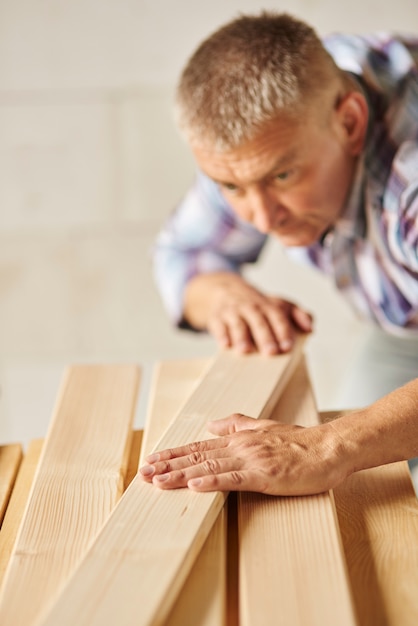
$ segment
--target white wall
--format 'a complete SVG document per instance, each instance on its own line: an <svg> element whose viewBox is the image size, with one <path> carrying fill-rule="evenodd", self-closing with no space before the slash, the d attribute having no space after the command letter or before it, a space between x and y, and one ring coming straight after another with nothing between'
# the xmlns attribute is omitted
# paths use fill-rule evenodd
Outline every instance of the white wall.
<svg viewBox="0 0 418 626"><path fill-rule="evenodd" d="M375 1L295 0L286 2L155 0L0 0L0 441L43 436L64 365L76 361L134 360L143 363L147 371L156 359L214 353L212 340L174 332L169 326L152 283L148 251L158 226L185 190L194 170L188 151L179 138L171 120L171 95L179 69L198 42L212 30L240 12L256 12L264 7L290 11L312 23L322 33L336 30L417 29L418 3L414 0L400 0L395 4ZM317 331L309 346L309 355L320 408L332 407L347 356L362 329L322 278L286 264L278 247L271 245L259 267L250 271L250 276L272 291L279 288L312 309L318 317Z"/></svg>

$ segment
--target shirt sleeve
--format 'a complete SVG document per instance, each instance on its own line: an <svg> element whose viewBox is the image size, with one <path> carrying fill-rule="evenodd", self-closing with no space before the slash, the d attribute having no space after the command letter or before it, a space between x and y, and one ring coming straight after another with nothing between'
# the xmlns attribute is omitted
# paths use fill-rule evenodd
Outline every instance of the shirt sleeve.
<svg viewBox="0 0 418 626"><path fill-rule="evenodd" d="M194 184L178 207L174 210L158 235L153 250L153 265L155 281L165 307L173 323L179 326L187 326L183 319L183 303L185 286L192 277L198 274L222 271L239 272L243 264L257 261L267 237L236 217L215 183L199 172Z"/></svg>

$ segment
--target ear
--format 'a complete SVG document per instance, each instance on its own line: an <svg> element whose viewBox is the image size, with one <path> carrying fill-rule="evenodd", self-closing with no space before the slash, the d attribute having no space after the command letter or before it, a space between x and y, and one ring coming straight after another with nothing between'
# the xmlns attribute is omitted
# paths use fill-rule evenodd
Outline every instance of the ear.
<svg viewBox="0 0 418 626"><path fill-rule="evenodd" d="M364 95L358 91L351 91L339 99L335 106L335 120L338 127L338 131L348 150L352 156L358 156L363 148L366 135L369 116L368 104Z"/></svg>

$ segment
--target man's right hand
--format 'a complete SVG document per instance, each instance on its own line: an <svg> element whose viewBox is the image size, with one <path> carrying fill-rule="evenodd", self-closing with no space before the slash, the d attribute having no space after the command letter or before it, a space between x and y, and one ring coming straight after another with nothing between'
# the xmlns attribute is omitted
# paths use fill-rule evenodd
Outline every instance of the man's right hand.
<svg viewBox="0 0 418 626"><path fill-rule="evenodd" d="M239 275L227 272L201 274L192 278L186 287L184 317L194 328L205 329L212 334L222 348L232 348L241 353L247 353L255 350L268 355L289 351L293 346L296 330L307 332L312 331L312 316L292 302L264 294L249 284Z"/></svg>

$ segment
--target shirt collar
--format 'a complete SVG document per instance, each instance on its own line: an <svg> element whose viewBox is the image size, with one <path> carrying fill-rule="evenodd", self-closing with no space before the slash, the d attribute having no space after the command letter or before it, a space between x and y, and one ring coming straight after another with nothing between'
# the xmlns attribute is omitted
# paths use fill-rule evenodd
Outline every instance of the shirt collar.
<svg viewBox="0 0 418 626"><path fill-rule="evenodd" d="M363 237L365 233L364 189L364 155L362 154L359 158L354 175L352 186L343 210L334 227L334 232L337 232L346 238L354 239Z"/></svg>

